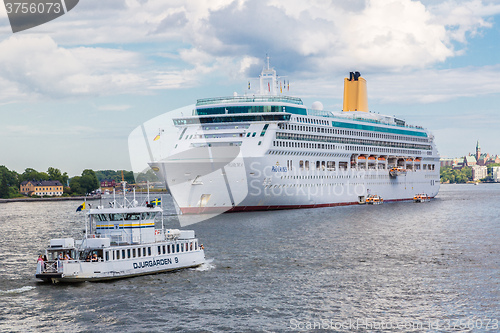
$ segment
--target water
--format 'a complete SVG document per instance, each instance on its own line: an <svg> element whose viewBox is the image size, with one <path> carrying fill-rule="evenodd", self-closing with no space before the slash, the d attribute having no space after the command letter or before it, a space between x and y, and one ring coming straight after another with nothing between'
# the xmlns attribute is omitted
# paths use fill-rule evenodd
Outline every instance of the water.
<svg viewBox="0 0 500 333"><path fill-rule="evenodd" d="M478 185L444 185L436 199L429 203L388 203L377 206L356 206L301 210L225 214L192 226L205 249L209 263L201 268L100 283L84 283L77 285L54 285L38 283L34 277L37 256L52 237L82 236L82 215L75 212L79 202L16 203L0 204L0 231L2 235L0 246L0 331L135 332L274 332L297 331L396 331L414 332L429 331L485 331L487 326L497 332L500 315L500 184Z"/></svg>

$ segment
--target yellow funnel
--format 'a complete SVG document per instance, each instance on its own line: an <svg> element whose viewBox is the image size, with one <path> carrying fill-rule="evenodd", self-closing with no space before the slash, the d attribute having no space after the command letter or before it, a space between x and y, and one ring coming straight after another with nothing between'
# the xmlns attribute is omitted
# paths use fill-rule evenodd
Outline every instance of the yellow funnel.
<svg viewBox="0 0 500 333"><path fill-rule="evenodd" d="M361 77L359 72L350 72L350 78L344 78L344 90L343 111L359 111L368 112L367 93L367 88L365 79Z"/></svg>

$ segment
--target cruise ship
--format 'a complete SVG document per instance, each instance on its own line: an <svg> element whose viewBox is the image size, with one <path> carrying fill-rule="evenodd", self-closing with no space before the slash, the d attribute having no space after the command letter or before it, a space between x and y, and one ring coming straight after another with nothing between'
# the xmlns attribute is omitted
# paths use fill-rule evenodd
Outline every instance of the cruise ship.
<svg viewBox="0 0 500 333"><path fill-rule="evenodd" d="M439 192L439 154L432 134L422 127L408 124L402 119L370 112L368 108L366 80L357 72L352 72L344 81L343 111L326 111L318 101L308 109L300 98L288 96L289 83L278 76L267 60L258 81L258 93L217 98L198 99L191 115L172 119L178 131L172 150L165 153L167 157L150 163L151 167L167 185L180 212L184 214L218 213L223 212L326 207L364 203L368 196L377 195L383 198L384 202L410 200L418 193L425 193L432 198Z"/></svg>

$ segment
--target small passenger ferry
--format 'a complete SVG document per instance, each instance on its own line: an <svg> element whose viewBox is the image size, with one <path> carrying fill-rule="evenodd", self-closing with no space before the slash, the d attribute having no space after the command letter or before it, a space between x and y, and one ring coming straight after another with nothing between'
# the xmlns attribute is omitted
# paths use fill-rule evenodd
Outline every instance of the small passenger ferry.
<svg viewBox="0 0 500 333"><path fill-rule="evenodd" d="M375 205L381 204L383 203L383 199L380 196L376 195L369 195L366 200L366 204L370 204Z"/></svg>
<svg viewBox="0 0 500 333"><path fill-rule="evenodd" d="M431 197L424 193L422 193L414 196L414 202L419 203L426 202L430 201Z"/></svg>
<svg viewBox="0 0 500 333"><path fill-rule="evenodd" d="M124 196L122 205L116 199L109 203L109 207L99 206L95 209L82 207L87 211L86 236L81 241L70 238L51 239L48 247L45 252L45 257L39 259L35 277L44 281L59 282L76 282L108 280L163 272L199 266L205 262L203 246L198 241L193 230L165 229L163 225L163 211L161 207L148 201L146 205L139 205L135 198L131 202ZM156 228L155 224L161 219L161 228ZM159 199L152 202L160 203Z"/></svg>

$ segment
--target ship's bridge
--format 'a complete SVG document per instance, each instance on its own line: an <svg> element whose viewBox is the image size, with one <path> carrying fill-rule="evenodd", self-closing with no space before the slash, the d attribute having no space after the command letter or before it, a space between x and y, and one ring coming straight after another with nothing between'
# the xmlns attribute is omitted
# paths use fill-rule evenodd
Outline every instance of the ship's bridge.
<svg viewBox="0 0 500 333"><path fill-rule="evenodd" d="M225 114L240 114L263 113L274 113L283 112L300 115L307 115L307 110L303 105L303 101L299 98L284 96L235 96L231 97L227 97L203 99L197 101L196 107L193 111L194 116L216 115Z"/></svg>

